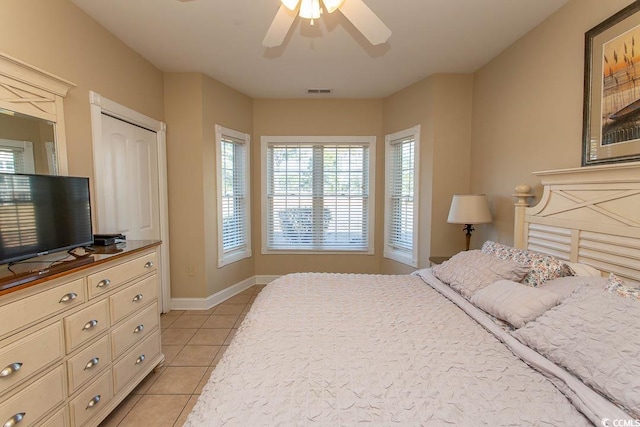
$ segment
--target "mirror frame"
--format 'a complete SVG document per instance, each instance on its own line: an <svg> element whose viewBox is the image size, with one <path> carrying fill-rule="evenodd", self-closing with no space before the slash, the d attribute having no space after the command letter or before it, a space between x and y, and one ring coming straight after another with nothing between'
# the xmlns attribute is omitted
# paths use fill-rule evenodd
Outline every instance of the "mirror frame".
<svg viewBox="0 0 640 427"><path fill-rule="evenodd" d="M63 100L70 89L75 88L75 84L0 52L0 108L49 121L54 124L54 136L57 153L57 175L68 175L67 150L63 106Z"/></svg>

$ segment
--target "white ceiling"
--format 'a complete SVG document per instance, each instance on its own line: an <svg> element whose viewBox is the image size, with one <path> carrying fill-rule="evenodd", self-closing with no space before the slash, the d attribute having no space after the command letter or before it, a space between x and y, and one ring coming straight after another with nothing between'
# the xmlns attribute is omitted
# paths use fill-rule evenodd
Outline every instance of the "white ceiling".
<svg viewBox="0 0 640 427"><path fill-rule="evenodd" d="M164 72L202 72L254 98L298 98L309 97L372 98L385 97L434 73L470 73L475 71L566 3L566 0L364 0L394 33L386 44L373 47L339 11L325 15L313 26L298 16L282 47L267 49L262 46L262 41L280 5L280 0L196 0L185 2L174 0L71 0L129 46ZM333 95L306 95L308 88L328 88L333 90Z"/></svg>

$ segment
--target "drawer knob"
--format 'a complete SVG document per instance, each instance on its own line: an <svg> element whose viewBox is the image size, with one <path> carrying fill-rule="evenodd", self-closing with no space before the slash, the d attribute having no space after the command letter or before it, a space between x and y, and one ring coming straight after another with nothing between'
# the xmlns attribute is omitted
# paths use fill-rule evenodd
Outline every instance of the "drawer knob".
<svg viewBox="0 0 640 427"><path fill-rule="evenodd" d="M23 364L19 362L17 362L9 365L0 371L0 378L7 377L11 375L20 370Z"/></svg>
<svg viewBox="0 0 640 427"><path fill-rule="evenodd" d="M101 399L101 395L95 395L88 403L86 409L89 409L93 407L99 403Z"/></svg>
<svg viewBox="0 0 640 427"><path fill-rule="evenodd" d="M136 360L135 364L137 365L143 362L145 359L146 358L144 354L141 354Z"/></svg>
<svg viewBox="0 0 640 427"><path fill-rule="evenodd" d="M99 361L99 359L100 358L96 357L88 361L86 365L85 366L84 370L87 370L92 368L97 365L98 365Z"/></svg>
<svg viewBox="0 0 640 427"><path fill-rule="evenodd" d="M136 294L132 300L132 302L138 302L142 300L143 298L143 294L137 294L137 296Z"/></svg>
<svg viewBox="0 0 640 427"><path fill-rule="evenodd" d="M133 331L134 334L141 332L144 330L144 326L145 325L141 324L137 326Z"/></svg>
<svg viewBox="0 0 640 427"><path fill-rule="evenodd" d="M97 326L98 324L98 320L92 319L94 320L91 320L84 325L83 330L88 330Z"/></svg>
<svg viewBox="0 0 640 427"><path fill-rule="evenodd" d="M64 295L59 301L59 303L66 303L72 301L76 299L78 295L76 293L72 292Z"/></svg>
<svg viewBox="0 0 640 427"><path fill-rule="evenodd" d="M99 281L96 286L99 288L102 288L110 285L110 279L104 279L100 281Z"/></svg>
<svg viewBox="0 0 640 427"><path fill-rule="evenodd" d="M26 414L25 412L20 412L22 413L17 413L8 419L3 425L3 427L12 427L16 425L21 422Z"/></svg>
<svg viewBox="0 0 640 427"><path fill-rule="evenodd" d="M144 268L148 269L153 267L154 265L155 264L151 261L149 261L145 263Z"/></svg>

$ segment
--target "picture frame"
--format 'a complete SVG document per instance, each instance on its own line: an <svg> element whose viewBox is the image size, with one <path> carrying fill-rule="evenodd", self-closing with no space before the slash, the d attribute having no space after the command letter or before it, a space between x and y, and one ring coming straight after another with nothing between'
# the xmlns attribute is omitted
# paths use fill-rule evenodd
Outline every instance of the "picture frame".
<svg viewBox="0 0 640 427"><path fill-rule="evenodd" d="M640 155L640 2L634 2L585 33L585 57L582 167L606 163L639 161Z"/></svg>

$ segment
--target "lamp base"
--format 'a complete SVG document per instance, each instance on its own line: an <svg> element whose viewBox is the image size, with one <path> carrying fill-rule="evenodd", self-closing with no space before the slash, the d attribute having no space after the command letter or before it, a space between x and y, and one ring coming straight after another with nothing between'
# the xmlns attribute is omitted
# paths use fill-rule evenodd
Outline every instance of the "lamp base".
<svg viewBox="0 0 640 427"><path fill-rule="evenodd" d="M463 231L465 231L466 243L466 250L467 252L470 248L470 241L472 232L475 231L475 230L472 224L465 224L463 228Z"/></svg>

